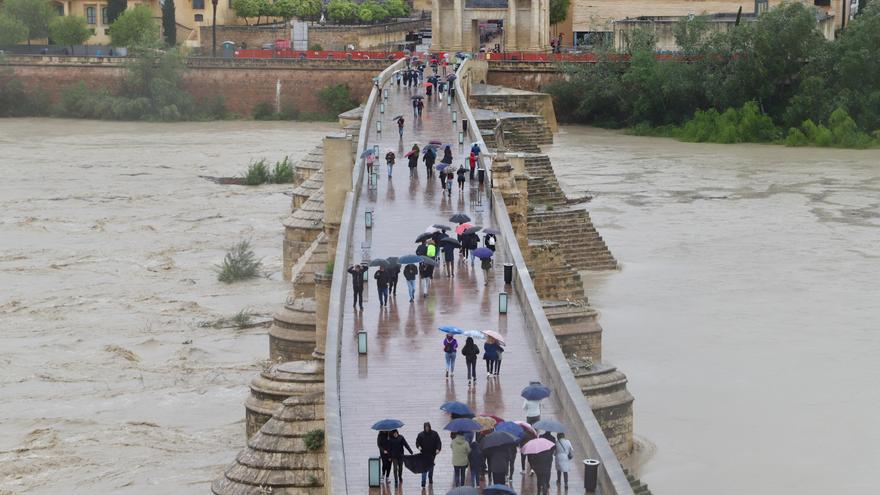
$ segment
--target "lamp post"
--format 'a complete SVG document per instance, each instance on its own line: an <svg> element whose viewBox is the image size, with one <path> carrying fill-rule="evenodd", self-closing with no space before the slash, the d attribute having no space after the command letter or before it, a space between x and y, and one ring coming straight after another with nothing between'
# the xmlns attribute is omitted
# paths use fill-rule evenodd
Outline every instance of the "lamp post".
<svg viewBox="0 0 880 495"><path fill-rule="evenodd" d="M212 21L212 57L216 59L216 21L217 7L219 0L211 0L213 8Z"/></svg>

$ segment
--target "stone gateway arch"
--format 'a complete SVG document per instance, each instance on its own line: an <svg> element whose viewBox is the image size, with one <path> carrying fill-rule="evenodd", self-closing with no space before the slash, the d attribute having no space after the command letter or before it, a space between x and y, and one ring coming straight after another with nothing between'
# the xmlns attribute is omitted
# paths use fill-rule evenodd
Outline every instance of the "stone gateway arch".
<svg viewBox="0 0 880 495"><path fill-rule="evenodd" d="M499 44L504 52L517 51L540 52L549 51L549 0L432 0L432 49L443 51L479 51L481 45L479 25L488 21L502 21L502 34Z"/></svg>

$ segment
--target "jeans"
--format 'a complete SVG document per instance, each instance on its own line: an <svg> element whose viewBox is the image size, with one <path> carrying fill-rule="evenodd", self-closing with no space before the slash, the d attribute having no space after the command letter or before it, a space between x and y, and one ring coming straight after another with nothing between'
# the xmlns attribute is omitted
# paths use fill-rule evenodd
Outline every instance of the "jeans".
<svg viewBox="0 0 880 495"><path fill-rule="evenodd" d="M396 457L392 458L393 464L394 476L395 484L398 480L402 481L403 461L403 457Z"/></svg>
<svg viewBox="0 0 880 495"><path fill-rule="evenodd" d="M383 306L387 304L388 298L388 291L387 287L378 288L379 301L381 306Z"/></svg>
<svg viewBox="0 0 880 495"><path fill-rule="evenodd" d="M464 486L466 481L466 472L467 466L454 466L454 486L458 487L459 486Z"/></svg>
<svg viewBox="0 0 880 495"><path fill-rule="evenodd" d="M387 165L388 172L388 176L389 178L392 177L393 168L393 164L389 163ZM402 136L402 129L401 131L401 138Z"/></svg>
<svg viewBox="0 0 880 495"><path fill-rule="evenodd" d="M389 477L391 472L392 462L390 456L383 455L380 457L381 461L381 472L383 477Z"/></svg>
<svg viewBox="0 0 880 495"><path fill-rule="evenodd" d="M476 359L472 360L466 360L467 376L468 380L476 380Z"/></svg>
<svg viewBox="0 0 880 495"><path fill-rule="evenodd" d="M432 465L429 469L428 471L421 473L421 483L423 487L426 483L426 481L431 481L429 482L433 483L433 476L434 466Z"/></svg>
<svg viewBox="0 0 880 495"><path fill-rule="evenodd" d="M445 356L446 368L447 372L451 374L454 372L454 367L456 356L456 352L445 352Z"/></svg>
<svg viewBox="0 0 880 495"><path fill-rule="evenodd" d="M428 291L430 278L425 277L421 278L421 280L423 289L423 293L426 297L428 295Z"/></svg>
<svg viewBox="0 0 880 495"><path fill-rule="evenodd" d="M476 487L479 486L480 478L482 473L481 472L480 468L477 466L472 465L471 468L471 476L472 486Z"/></svg>
<svg viewBox="0 0 880 495"><path fill-rule="evenodd" d="M496 360L494 360L494 373L497 377L500 374L501 362L500 358Z"/></svg>
<svg viewBox="0 0 880 495"><path fill-rule="evenodd" d="M409 297L410 301L414 300L415 291L416 289L415 285L416 281L414 280L406 280L409 294Z"/></svg>

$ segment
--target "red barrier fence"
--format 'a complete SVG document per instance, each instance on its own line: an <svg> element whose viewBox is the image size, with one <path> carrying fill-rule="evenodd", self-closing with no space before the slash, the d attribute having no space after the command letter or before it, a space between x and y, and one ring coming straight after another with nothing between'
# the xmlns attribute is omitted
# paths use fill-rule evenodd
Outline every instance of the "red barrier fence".
<svg viewBox="0 0 880 495"><path fill-rule="evenodd" d="M286 58L317 60L395 60L404 57L404 52L360 51L354 51L350 52L344 51L297 51L289 49L279 49L274 50L254 49L236 49L234 52L234 58L261 59Z"/></svg>

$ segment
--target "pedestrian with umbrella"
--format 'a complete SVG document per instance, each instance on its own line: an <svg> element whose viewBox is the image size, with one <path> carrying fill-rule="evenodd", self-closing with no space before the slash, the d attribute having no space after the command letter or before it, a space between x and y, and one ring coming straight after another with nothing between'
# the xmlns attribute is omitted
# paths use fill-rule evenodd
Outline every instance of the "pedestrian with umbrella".
<svg viewBox="0 0 880 495"><path fill-rule="evenodd" d="M463 192L465 181L465 176L467 172L463 164L462 163L456 172L457 176L457 180L458 186L460 190L460 193L464 193Z"/></svg>
<svg viewBox="0 0 880 495"><path fill-rule="evenodd" d="M492 267L492 260L491 258L494 253L493 251L487 248L479 248L473 251L473 255L481 259L481 269L483 270L484 274L485 285L488 285L490 278L490 271Z"/></svg>
<svg viewBox="0 0 880 495"><path fill-rule="evenodd" d="M453 161L453 159L450 145L446 145L444 149L444 155L442 159L441 158L441 163L446 163L447 165L451 165Z"/></svg>
<svg viewBox="0 0 880 495"><path fill-rule="evenodd" d="M388 269L389 291L389 296L393 296L396 300L396 289L399 277L400 271L400 264L396 262L392 263L389 263Z"/></svg>
<svg viewBox="0 0 880 495"><path fill-rule="evenodd" d="M433 170L434 164L436 160L436 153L432 146L426 146L425 150L423 154L423 159L426 169L427 177L431 177L433 174Z"/></svg>
<svg viewBox="0 0 880 495"><path fill-rule="evenodd" d="M415 118L418 114L418 103L421 100L413 96L412 101L413 115ZM408 81L408 76L405 76L407 79ZM408 86L408 83L404 85Z"/></svg>
<svg viewBox="0 0 880 495"><path fill-rule="evenodd" d="M504 484L508 483L507 472L510 461L510 451L508 446L517 442L516 438L511 434L504 432L493 432L483 438L480 442L480 446L484 454L488 460L488 467L491 474L491 482L498 484Z"/></svg>
<svg viewBox="0 0 880 495"><path fill-rule="evenodd" d="M538 438L528 442L523 446L522 451L528 456L529 464L535 472L537 485L537 495L545 495L549 494L549 485L552 466L556 447L555 443L544 438Z"/></svg>
<svg viewBox="0 0 880 495"><path fill-rule="evenodd" d="M559 485L564 475L564 486L567 490L568 486L569 473L572 468L573 450L571 442L566 438L564 433L560 432L557 436L555 455L555 460L557 476L556 484Z"/></svg>
<svg viewBox="0 0 880 495"><path fill-rule="evenodd" d="M411 150L405 156L408 160L408 167L410 171L410 177L417 176L416 167L417 167L420 150L418 144L414 144Z"/></svg>
<svg viewBox="0 0 880 495"><path fill-rule="evenodd" d="M373 174L375 161L376 161L376 157L374 153L371 152L371 153L367 155L366 159L366 163L368 176Z"/></svg>
<svg viewBox="0 0 880 495"><path fill-rule="evenodd" d="M447 378L453 376L455 362L458 346L458 342L451 333L448 333L443 340L443 350L445 355L446 375Z"/></svg>
<svg viewBox="0 0 880 495"><path fill-rule="evenodd" d="M418 117L421 117L423 113L424 108L424 104L423 100L419 99L417 102L417 107Z"/></svg>
<svg viewBox="0 0 880 495"><path fill-rule="evenodd" d="M398 116L396 119L397 124L399 132L400 139L402 140L403 137L405 120L402 116Z"/></svg>
<svg viewBox="0 0 880 495"><path fill-rule="evenodd" d="M433 275L434 268L433 264L433 260L427 257L424 257L422 262L419 265L419 272L421 283L422 283L423 297L428 297L428 291ZM429 259L431 263L428 262Z"/></svg>
<svg viewBox="0 0 880 495"><path fill-rule="evenodd" d="M448 166L445 170L446 176L446 186L447 194L451 197L452 188L452 184L455 177L452 166Z"/></svg>
<svg viewBox="0 0 880 495"><path fill-rule="evenodd" d="M526 443L538 437L537 431L528 424L529 423L517 421L516 424L522 428L523 432L519 445L520 451L521 471L524 476L526 473L526 455L522 451L522 449Z"/></svg>
<svg viewBox="0 0 880 495"><path fill-rule="evenodd" d="M396 156L394 152L389 148L385 156L387 168L388 176L390 178L392 177L393 167L396 160ZM402 118L397 121L402 122ZM402 126L401 129L401 138L402 136Z"/></svg>
<svg viewBox="0 0 880 495"><path fill-rule="evenodd" d="M466 472L469 462L469 456L471 447L464 435L452 431L451 436L452 440L451 444L452 456L452 462L454 470L454 486L465 486Z"/></svg>
<svg viewBox="0 0 880 495"><path fill-rule="evenodd" d="M426 471L422 472L421 486L425 488L426 480L431 484L433 483L434 460L436 456L441 450L442 446L442 442L438 433L432 429L430 422L425 422L423 426L423 432L419 433L416 439L416 446L420 451L420 453L431 461L431 467Z"/></svg>
<svg viewBox="0 0 880 495"><path fill-rule="evenodd" d="M479 347L474 342L473 337L467 337L465 344L462 349L461 353L465 356L468 381L469 386L476 384L476 367L477 357L480 353Z"/></svg>
<svg viewBox="0 0 880 495"><path fill-rule="evenodd" d="M386 483L390 482L389 478L392 466L391 453L391 447L389 441L391 431L404 426L404 423L395 419L383 419L373 424L372 429L378 430L377 443L380 452L381 466L381 472L384 477Z"/></svg>
<svg viewBox="0 0 880 495"><path fill-rule="evenodd" d="M470 445L471 449L468 458L471 474L471 482L472 486L477 487L482 479L486 464L485 457L477 441L472 441Z"/></svg>
<svg viewBox="0 0 880 495"><path fill-rule="evenodd" d="M397 429L391 431L388 440L388 445L394 473L394 485L396 486L402 482L403 458L405 450L412 454L414 453L405 438L404 438Z"/></svg>
<svg viewBox="0 0 880 495"><path fill-rule="evenodd" d="M487 376L488 378L497 377L500 372L501 353L503 353L504 349L496 339L489 337L484 345L484 360L486 360Z"/></svg>
<svg viewBox="0 0 880 495"><path fill-rule="evenodd" d="M353 299L353 306L356 310L359 305L361 312L363 309L363 298L364 278L363 274L365 269L364 265L356 264L350 266L347 271L348 273L352 275Z"/></svg>
<svg viewBox="0 0 880 495"><path fill-rule="evenodd" d="M384 265L378 265L378 270L374 275L377 285L377 289L379 297L380 307L383 307L387 305L388 297L388 293L389 275Z"/></svg>
<svg viewBox="0 0 880 495"><path fill-rule="evenodd" d="M497 241L496 236L501 232L496 229L492 228L483 229L484 236L483 241L484 246L490 250L494 253L496 250L496 245Z"/></svg>
<svg viewBox="0 0 880 495"><path fill-rule="evenodd" d="M476 167L477 157L478 156L471 151L469 155L469 164L470 174L469 176L470 180L474 180Z"/></svg>
<svg viewBox="0 0 880 495"><path fill-rule="evenodd" d="M523 407L526 417L526 421L533 426L540 421L541 411L541 400L550 396L551 392L549 388L545 386L538 381L533 381L521 391L521 396L525 399Z"/></svg>
<svg viewBox="0 0 880 495"><path fill-rule="evenodd" d="M405 280L406 280L410 303L414 302L416 278L418 274L418 269L415 264L409 263L404 268L403 272Z"/></svg>
<svg viewBox="0 0 880 495"><path fill-rule="evenodd" d="M441 162L441 165L437 166L438 170L439 178L441 185L441 189L444 195L445 194L447 177L445 169L448 165Z"/></svg>
<svg viewBox="0 0 880 495"><path fill-rule="evenodd" d="M450 242L441 242L441 246L443 251L444 258L444 262L446 273L448 278L454 278L454 261L455 257L456 245Z"/></svg>

